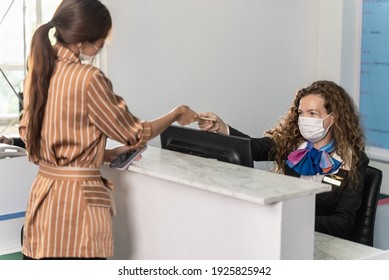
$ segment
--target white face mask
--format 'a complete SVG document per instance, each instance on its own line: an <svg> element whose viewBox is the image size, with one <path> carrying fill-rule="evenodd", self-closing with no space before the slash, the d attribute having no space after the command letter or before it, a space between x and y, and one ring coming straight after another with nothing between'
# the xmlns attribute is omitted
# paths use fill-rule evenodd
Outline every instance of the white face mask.
<svg viewBox="0 0 389 280"><path fill-rule="evenodd" d="M92 64L94 59L97 54L99 50L94 44L91 44L95 49L97 52L96 54L92 56L88 55L82 53L82 49L80 47L79 50L79 57L80 61L84 64Z"/></svg>
<svg viewBox="0 0 389 280"><path fill-rule="evenodd" d="M80 61L85 64L92 64L95 56L91 56L84 54L83 55L80 51L79 57Z"/></svg>
<svg viewBox="0 0 389 280"><path fill-rule="evenodd" d="M325 119L317 118L305 117L299 116L298 120L298 124L301 135L307 140L313 143L315 143L321 140L325 137L329 130L332 125L332 122L331 124L326 130L324 127L324 120L328 118L328 117L333 114L331 112Z"/></svg>

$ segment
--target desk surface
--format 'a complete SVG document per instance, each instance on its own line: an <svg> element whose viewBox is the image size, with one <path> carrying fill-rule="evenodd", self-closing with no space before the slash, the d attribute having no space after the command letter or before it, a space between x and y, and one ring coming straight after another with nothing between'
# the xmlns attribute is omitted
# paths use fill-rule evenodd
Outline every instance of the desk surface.
<svg viewBox="0 0 389 280"><path fill-rule="evenodd" d="M150 146L143 154L142 159L133 163L128 170L171 181L217 193L264 205L271 204L285 200L313 195L331 190L328 184L315 183L291 177L260 170L222 162L213 159L209 159L161 149Z"/></svg>
<svg viewBox="0 0 389 280"><path fill-rule="evenodd" d="M314 260L350 260L367 259L374 256L378 255L384 252L383 250L368 246L346 240L335 237L321 233L315 232L314 253Z"/></svg>

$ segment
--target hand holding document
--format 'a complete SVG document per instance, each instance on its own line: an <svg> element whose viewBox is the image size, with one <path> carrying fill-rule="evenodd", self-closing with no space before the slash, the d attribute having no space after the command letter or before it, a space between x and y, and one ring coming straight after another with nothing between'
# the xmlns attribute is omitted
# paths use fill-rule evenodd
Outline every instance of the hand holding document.
<svg viewBox="0 0 389 280"><path fill-rule="evenodd" d="M219 133L228 135L229 133L228 127L226 123L219 117L214 113L210 112L204 112L198 114L198 124L200 129L202 130Z"/></svg>
<svg viewBox="0 0 389 280"><path fill-rule="evenodd" d="M8 138L3 135L0 135L0 143L9 144L7 145L12 145L12 138Z"/></svg>

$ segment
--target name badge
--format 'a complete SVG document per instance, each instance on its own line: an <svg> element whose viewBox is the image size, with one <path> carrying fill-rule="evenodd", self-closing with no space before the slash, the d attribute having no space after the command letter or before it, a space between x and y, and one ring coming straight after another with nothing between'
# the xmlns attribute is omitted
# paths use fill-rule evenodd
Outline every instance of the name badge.
<svg viewBox="0 0 389 280"><path fill-rule="evenodd" d="M326 175L323 179L323 182L329 183L329 184L337 186L340 186L342 182L339 180L334 179L330 177L326 177Z"/></svg>
<svg viewBox="0 0 389 280"><path fill-rule="evenodd" d="M344 170L345 169L340 169L337 173L333 174L329 174L324 176L322 182L327 183L328 183L334 186L339 187L343 184L347 175L348 171Z"/></svg>

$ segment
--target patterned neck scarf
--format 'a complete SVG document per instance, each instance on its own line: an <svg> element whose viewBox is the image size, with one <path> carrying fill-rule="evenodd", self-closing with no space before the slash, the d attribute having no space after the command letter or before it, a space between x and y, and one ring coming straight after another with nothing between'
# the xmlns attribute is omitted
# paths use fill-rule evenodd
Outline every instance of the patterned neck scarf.
<svg viewBox="0 0 389 280"><path fill-rule="evenodd" d="M308 175L325 174L332 173L339 169L342 163L330 156L330 155L335 149L335 143L334 138L330 143L324 146L318 150L313 147L313 143L307 141L307 147L303 149L298 149L290 153L286 162L288 166L296 172L301 175Z"/></svg>

